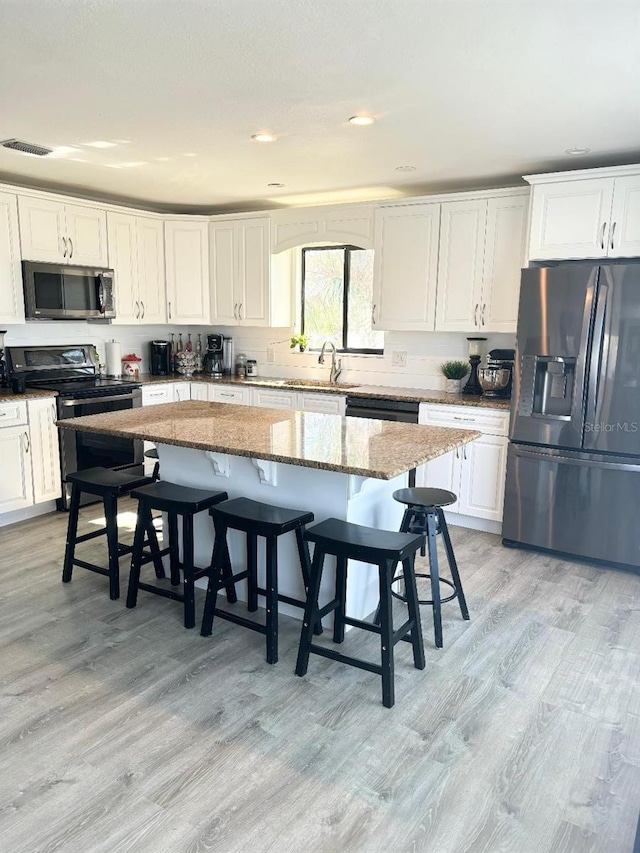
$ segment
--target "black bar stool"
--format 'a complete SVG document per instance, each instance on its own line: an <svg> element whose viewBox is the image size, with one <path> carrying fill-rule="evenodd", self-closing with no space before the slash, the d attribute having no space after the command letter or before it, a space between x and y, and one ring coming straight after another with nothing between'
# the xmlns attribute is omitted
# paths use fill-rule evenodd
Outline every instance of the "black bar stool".
<svg viewBox="0 0 640 853"><path fill-rule="evenodd" d="M400 528L404 532L418 532L426 535L430 568L430 573L416 573L416 577L430 579L432 599L420 600L419 604L433 605L435 644L440 649L443 645L441 611L441 605L457 597L463 619L469 620L469 614L443 508L456 502L457 496L448 490L418 487L401 489L393 493L393 499L407 505ZM452 581L439 576L436 536L438 532L442 534ZM440 582L453 589L453 593L445 598L440 597ZM393 595L401 600L405 601L407 597L394 590ZM424 547L420 553L425 554ZM394 581L402 580L398 577Z"/></svg>
<svg viewBox="0 0 640 853"><path fill-rule="evenodd" d="M131 553L133 547L118 543L117 510L118 498L129 494L132 489L151 483L149 478L124 471L117 471L101 467L96 467L67 475L66 479L72 486L70 508L62 580L65 584L72 580L73 567L77 566L109 577L110 598L115 601L120 595L119 572L119 557ZM77 534L80 502L83 492L100 497L103 502L106 524L104 528L79 536ZM96 564L75 558L75 550L77 544L103 535L107 535L108 559L108 568L104 568ZM157 560L155 564L157 577L164 577L161 560ZM148 534L152 544L155 539L155 530L151 529Z"/></svg>
<svg viewBox="0 0 640 853"><path fill-rule="evenodd" d="M307 530L304 539L315 543L310 584L295 673L299 676L306 675L310 652L381 675L383 706L390 708L394 703L394 647L401 640L412 643L414 664L417 669L425 669L424 651L414 569L415 555L423 543L423 536L375 529L336 519L329 519ZM378 565L380 595L379 624L367 622L345 616L348 559ZM333 642L343 643L346 624L381 635L381 665L342 654L330 648L313 644L312 637L314 628L324 616L334 611ZM393 630L391 586L398 561L402 563L407 596L408 618L398 629ZM335 599L319 609L318 599L324 562L326 553L337 557Z"/></svg>
<svg viewBox="0 0 640 853"><path fill-rule="evenodd" d="M154 482L160 479L159 472L160 472L159 455L157 449L153 447L144 452L144 457L148 459L154 459L155 461L153 470L151 478Z"/></svg>
<svg viewBox="0 0 640 853"><path fill-rule="evenodd" d="M228 498L227 492L216 492L177 485L164 481L158 481L133 491L131 496L138 500L138 514L133 547L126 606L133 609L137 603L137 594L140 589L184 603L184 627L192 629L195 625L195 600L194 581L209 573L211 566L202 568L194 566L194 547L193 524L194 515ZM183 593L140 582L141 567L152 558L158 559L169 553L171 585L176 586L180 584L180 568L183 573ZM146 557L143 552L144 533L153 530L153 509L167 513L169 546L161 550L155 540L155 549L151 547L151 557ZM182 516L183 562L179 561L178 516ZM236 601L235 589L232 582L227 582L227 595L230 600Z"/></svg>
<svg viewBox="0 0 640 853"><path fill-rule="evenodd" d="M266 504L245 498L238 498L209 510L215 525L215 542L201 630L202 637L211 635L214 615L266 635L266 659L269 664L275 664L278 660L278 601L302 608L306 602L278 593L278 571L277 538L289 532L295 532L305 593L309 586L310 562L308 549L303 536L306 525L314 520L313 513ZM226 583L221 575L225 572L235 582L247 578L248 596L248 611L255 612L258 608L258 595L266 597L266 624L261 624L216 607L217 592ZM237 530L246 533L247 551L247 567L245 571L232 574L226 534L229 529ZM257 536L266 538L266 589L258 587L257 572Z"/></svg>

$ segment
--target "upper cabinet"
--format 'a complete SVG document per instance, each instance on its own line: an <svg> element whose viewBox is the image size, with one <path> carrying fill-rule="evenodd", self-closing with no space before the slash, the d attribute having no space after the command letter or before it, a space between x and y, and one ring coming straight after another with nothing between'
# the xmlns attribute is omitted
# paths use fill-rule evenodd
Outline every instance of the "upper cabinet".
<svg viewBox="0 0 640 853"><path fill-rule="evenodd" d="M168 321L175 324L211 323L211 315L209 269L208 233L207 223L190 219L178 219L165 221L165 246L168 310Z"/></svg>
<svg viewBox="0 0 640 853"><path fill-rule="evenodd" d="M373 327L382 330L433 330L435 318L439 231L440 227L440 204L414 204L384 207L376 212L375 225L374 284Z"/></svg>
<svg viewBox="0 0 640 853"><path fill-rule="evenodd" d="M555 174L527 176L527 180L533 185L529 247L529 260L632 257L640 255L640 165L606 169L597 169Z"/></svg>
<svg viewBox="0 0 640 853"><path fill-rule="evenodd" d="M9 193L0 193L0 324L25 323L21 268L17 197Z"/></svg>
<svg viewBox="0 0 640 853"><path fill-rule="evenodd" d="M309 208L296 208L276 211L271 214L272 232L271 251L277 253L286 250L317 243L328 243L354 245L360 248L374 248L374 207L369 205L329 205Z"/></svg>
<svg viewBox="0 0 640 853"><path fill-rule="evenodd" d="M224 325L274 326L285 326L290 324L290 259L285 252L272 259L270 248L270 221L268 217L221 219L212 222L209 227L209 239L211 282L212 322Z"/></svg>
<svg viewBox="0 0 640 853"><path fill-rule="evenodd" d="M163 221L150 218L109 212L107 216L108 223L109 265L115 270L116 310L116 322L130 324L155 324L167 322L166 284L165 279Z"/></svg>
<svg viewBox="0 0 640 853"><path fill-rule="evenodd" d="M83 205L74 205L38 197L20 196L18 202L22 255L22 259L46 262L105 267L108 263L106 211Z"/></svg>

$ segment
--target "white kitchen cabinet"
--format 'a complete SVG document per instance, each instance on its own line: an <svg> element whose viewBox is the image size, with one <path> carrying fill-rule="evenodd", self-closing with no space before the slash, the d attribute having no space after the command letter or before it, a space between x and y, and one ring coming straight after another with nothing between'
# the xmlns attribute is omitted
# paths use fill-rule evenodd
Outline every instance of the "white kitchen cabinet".
<svg viewBox="0 0 640 853"><path fill-rule="evenodd" d="M25 323L21 265L17 197L9 193L0 193L0 323Z"/></svg>
<svg viewBox="0 0 640 853"><path fill-rule="evenodd" d="M148 406L174 402L174 383L170 382L166 382L155 385L142 385L142 406Z"/></svg>
<svg viewBox="0 0 640 853"><path fill-rule="evenodd" d="M443 203L442 209L438 277L436 331L488 332L516 332L521 268L525 259L528 196L519 193Z"/></svg>
<svg viewBox="0 0 640 853"><path fill-rule="evenodd" d="M130 324L160 324L166 322L167 310L164 252L163 223L158 220L124 214L108 213L109 261L115 272L116 304L116 322Z"/></svg>
<svg viewBox="0 0 640 853"><path fill-rule="evenodd" d="M256 406L293 410L297 410L297 393L292 391L286 391L274 390L267 388L251 388L251 405Z"/></svg>
<svg viewBox="0 0 640 853"><path fill-rule="evenodd" d="M213 322L234 325L270 326L270 290L271 282L270 223L268 217L254 217L247 219L221 220L211 223L209 234Z"/></svg>
<svg viewBox="0 0 640 853"><path fill-rule="evenodd" d="M202 382L190 382L190 400L207 401L212 400L211 387L208 383Z"/></svg>
<svg viewBox="0 0 640 853"><path fill-rule="evenodd" d="M26 508L33 505L33 491L32 478L31 451L28 425L4 428L0 429L0 513Z"/></svg>
<svg viewBox="0 0 640 853"><path fill-rule="evenodd" d="M417 473L417 485L447 489L457 495L458 499L455 505L447 507L445 511L495 522L502 521L508 440L509 414L506 410L467 406L452 406L444 404L420 404L419 423L443 427L474 429L481 432L481 436L472 442L422 466Z"/></svg>
<svg viewBox="0 0 640 853"><path fill-rule="evenodd" d="M210 398L213 402L217 402L241 405L252 405L251 394L253 390L249 387L244 387L233 385L220 385L214 384L212 387L212 394Z"/></svg>
<svg viewBox="0 0 640 853"><path fill-rule="evenodd" d="M360 248L370 249L374 247L374 207L369 205L329 205L325 206L290 209L275 211L270 216L272 225L271 238L271 251L276 253L295 248L318 243L332 243L342 245L354 245Z"/></svg>
<svg viewBox="0 0 640 853"><path fill-rule="evenodd" d="M386 330L421 330L430 331L434 330L438 260L438 246L440 223L440 204L414 204L384 207L375 212L374 293L372 324L375 329Z"/></svg>
<svg viewBox="0 0 640 853"><path fill-rule="evenodd" d="M529 260L630 257L640 255L640 165L607 169L595 169L544 175L524 176L533 186L529 248Z"/></svg>
<svg viewBox="0 0 640 853"><path fill-rule="evenodd" d="M165 222L165 247L168 307L168 322L176 324L210 323L211 308L210 299L208 236L206 222L183 220L170 220Z"/></svg>
<svg viewBox="0 0 640 853"><path fill-rule="evenodd" d="M23 425L28 423L27 403L24 401L13 400L13 401L4 402L0 404L0 428Z"/></svg>
<svg viewBox="0 0 640 853"><path fill-rule="evenodd" d="M29 433L31 444L31 459L33 486L33 500L36 504L41 502L58 499L61 495L61 476L58 429L56 425L57 416L55 399L50 398L28 400Z"/></svg>
<svg viewBox="0 0 640 853"><path fill-rule="evenodd" d="M18 205L22 258L37 261L106 267L108 263L106 211L98 208L82 205L74 205L35 196L18 196Z"/></svg>
<svg viewBox="0 0 640 853"><path fill-rule="evenodd" d="M179 402L186 401L191 399L191 390L190 392L191 383L187 382L175 382L173 385L173 402Z"/></svg>
<svg viewBox="0 0 640 853"><path fill-rule="evenodd" d="M296 408L302 411L309 412L314 412L326 414L344 415L346 410L346 397L338 395L317 393L300 392L298 396Z"/></svg>

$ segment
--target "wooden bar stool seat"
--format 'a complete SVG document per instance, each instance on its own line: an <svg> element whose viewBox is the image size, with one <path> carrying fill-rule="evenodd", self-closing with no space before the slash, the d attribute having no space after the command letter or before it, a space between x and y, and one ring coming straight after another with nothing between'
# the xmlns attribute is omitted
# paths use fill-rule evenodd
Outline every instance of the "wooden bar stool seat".
<svg viewBox="0 0 640 853"><path fill-rule="evenodd" d="M119 571L119 557L131 553L133 547L118 543L117 508L118 498L128 495L132 490L152 482L150 478L124 471L118 471L101 467L97 467L69 474L66 480L72 487L62 581L66 583L71 582L74 565L109 577L110 599L117 600L120 594ZM77 533L81 497L84 492L102 498L105 515L105 527L80 536ZM107 536L108 569L94 563L76 558L75 553L77 544L103 535ZM156 573L163 570L161 561L156 561ZM147 534L155 541L155 530Z"/></svg>
<svg viewBox="0 0 640 853"><path fill-rule="evenodd" d="M182 486L160 480L133 491L131 496L138 500L138 514L133 547L126 607L132 608L136 607L138 590L143 590L184 603L184 626L189 629L195 627L195 581L209 573L211 567L197 567L194 563L194 546L193 523L194 515L228 499L227 493ZM169 554L171 583L173 587L180 585L180 569L183 575L183 588L181 593L175 590L145 583L140 580L141 566L153 559L157 560ZM160 550L156 541L150 555L144 555L143 548L145 534L153 529L153 510L167 513L169 546ZM183 560L179 560L178 517L182 517L182 528ZM226 582L228 600L236 600L235 589L232 582Z"/></svg>
<svg viewBox="0 0 640 853"><path fill-rule="evenodd" d="M305 532L305 540L315 543L309 589L295 673L303 677L307 672L309 657L312 653L381 675L383 706L391 708L394 703L394 647L401 640L412 643L414 664L417 669L424 669L425 661L414 569L415 555L423 543L423 536L376 529L332 518L311 527ZM379 621L371 623L346 616L347 567L349 560L377 565L379 574L380 606L378 611ZM381 664L345 655L333 649L312 643L314 627L330 612L334 613L333 642L343 643L346 625L380 634ZM397 630L393 629L391 586L398 562L402 563L407 594L408 618ZM335 598L320 609L318 601L324 563L326 554L334 555L337 559Z"/></svg>

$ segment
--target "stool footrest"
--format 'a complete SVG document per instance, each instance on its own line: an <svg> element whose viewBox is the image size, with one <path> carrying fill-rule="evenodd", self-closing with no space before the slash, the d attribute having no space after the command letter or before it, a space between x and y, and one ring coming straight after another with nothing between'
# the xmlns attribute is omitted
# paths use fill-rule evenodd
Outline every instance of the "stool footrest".
<svg viewBox="0 0 640 853"><path fill-rule="evenodd" d="M214 612L215 616L226 620L262 634L266 634L267 630L266 626L226 610L221 610L215 607Z"/></svg>
<svg viewBox="0 0 640 853"><path fill-rule="evenodd" d="M332 649L317 645L312 643L309 647L309 650L314 653L337 661L343 663L354 666L367 671L380 675L382 674L382 666L371 662L345 655Z"/></svg>
<svg viewBox="0 0 640 853"><path fill-rule="evenodd" d="M338 607L340 603L338 599L334 599L317 611L316 617L320 620Z"/></svg>
<svg viewBox="0 0 640 853"><path fill-rule="evenodd" d="M283 594L278 594L278 601L285 603L304 609L306 605L306 602L299 600ZM261 596L266 597L267 593L266 589L258 587L256 590L257 594Z"/></svg>
<svg viewBox="0 0 640 853"><path fill-rule="evenodd" d="M167 589L142 582L138 582L137 588L143 590L174 600L183 602L185 596L171 589Z"/></svg>
<svg viewBox="0 0 640 853"><path fill-rule="evenodd" d="M106 535L107 531L106 526L97 530L84 534L75 537L75 542L76 544L96 538L100 536Z"/></svg>
<svg viewBox="0 0 640 853"><path fill-rule="evenodd" d="M361 620L345 616L343 621L347 625L371 632L372 633L380 634L381 630L379 625Z"/></svg>
<svg viewBox="0 0 640 853"><path fill-rule="evenodd" d="M412 617L401 626L393 632L393 636L392 641L394 646L400 641L406 637L412 631L415 626L415 621Z"/></svg>
<svg viewBox="0 0 640 853"><path fill-rule="evenodd" d="M94 572L102 575L109 576L110 573L108 569L99 566L95 564L90 563L84 560L74 559L73 566L77 566Z"/></svg>

